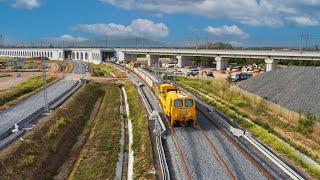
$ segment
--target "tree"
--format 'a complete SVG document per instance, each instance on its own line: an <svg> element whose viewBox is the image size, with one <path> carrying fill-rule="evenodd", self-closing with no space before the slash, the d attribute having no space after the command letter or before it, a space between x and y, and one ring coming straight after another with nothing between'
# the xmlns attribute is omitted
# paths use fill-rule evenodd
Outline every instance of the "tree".
<svg viewBox="0 0 320 180"><path fill-rule="evenodd" d="M203 44L198 47L200 49L233 49L233 47L230 43L216 42L210 42Z"/></svg>

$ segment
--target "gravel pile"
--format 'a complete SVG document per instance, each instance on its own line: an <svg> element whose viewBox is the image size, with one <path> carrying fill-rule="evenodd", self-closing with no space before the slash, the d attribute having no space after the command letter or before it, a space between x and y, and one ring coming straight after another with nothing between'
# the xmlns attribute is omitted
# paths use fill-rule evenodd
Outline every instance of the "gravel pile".
<svg viewBox="0 0 320 180"><path fill-rule="evenodd" d="M320 100L320 68L312 67L289 67L287 68L280 69L266 73L259 77L255 77L245 81L240 82L237 86L247 91L258 95L297 112L307 113L308 112L320 116L320 108L319 104Z"/></svg>

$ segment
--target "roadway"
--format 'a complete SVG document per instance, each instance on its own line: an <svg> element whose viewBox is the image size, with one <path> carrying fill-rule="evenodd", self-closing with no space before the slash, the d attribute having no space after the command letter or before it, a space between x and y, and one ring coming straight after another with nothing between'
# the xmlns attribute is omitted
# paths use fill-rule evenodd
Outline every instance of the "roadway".
<svg viewBox="0 0 320 180"><path fill-rule="evenodd" d="M12 128L17 123L26 117L37 111L37 110L44 107L44 102L43 91L40 91L17 104L12 106L4 111L0 112L0 135ZM65 77L47 88L48 98L49 103L54 101L58 98L62 96L66 92L74 87L79 81L79 79ZM85 68L83 64L79 62L74 62L74 68L73 73L80 73L85 74Z"/></svg>

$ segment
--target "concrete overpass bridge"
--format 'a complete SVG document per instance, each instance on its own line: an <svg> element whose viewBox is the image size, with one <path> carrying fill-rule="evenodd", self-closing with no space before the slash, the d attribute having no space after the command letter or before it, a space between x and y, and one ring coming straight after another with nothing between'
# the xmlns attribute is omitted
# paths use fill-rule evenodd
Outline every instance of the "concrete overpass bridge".
<svg viewBox="0 0 320 180"><path fill-rule="evenodd" d="M161 55L167 55L176 56L178 63L178 67L183 67L188 64L188 61L190 61L191 57L197 56L204 57L214 57L217 63L217 70L225 70L228 66L228 62L230 58L249 58L264 59L267 66L267 71L270 71L276 68L279 60L305 60L320 61L320 52L310 52L288 51L263 51L241 50L206 50L184 49L143 49L140 48L136 49L118 49L124 54L123 60L130 60L138 55L145 54L148 61L149 66L158 62Z"/></svg>
<svg viewBox="0 0 320 180"><path fill-rule="evenodd" d="M149 66L151 66L159 62L160 56L166 55L175 56L178 61L178 66L183 67L187 65L191 58L196 56L201 57L214 57L217 63L217 70L223 70L227 68L229 59L232 58L253 58L264 59L267 66L267 71L270 71L276 68L279 60L305 60L320 61L320 52L309 52L287 51L263 51L241 50L205 50L185 49L181 49L139 48L2 48L0 51L0 57L9 57L28 58L45 57L51 60L80 60L92 63L98 64L106 60L108 60L114 57L121 61L129 61L137 59L137 55L145 55Z"/></svg>

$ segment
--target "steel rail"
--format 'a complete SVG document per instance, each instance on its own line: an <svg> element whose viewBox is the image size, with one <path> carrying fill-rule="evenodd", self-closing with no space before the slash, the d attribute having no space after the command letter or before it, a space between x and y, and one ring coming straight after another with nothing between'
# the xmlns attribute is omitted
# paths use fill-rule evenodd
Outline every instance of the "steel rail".
<svg viewBox="0 0 320 180"><path fill-rule="evenodd" d="M218 127L211 119L209 115L204 112L200 109L198 107L198 110L202 115L206 117L207 120L210 120L208 121L220 131L224 137L226 137L229 142L234 145L239 152L248 160L265 176L270 180L273 179L275 179L256 161L246 152L230 137L227 133L219 128Z"/></svg>
<svg viewBox="0 0 320 180"><path fill-rule="evenodd" d="M263 145L252 137L249 133L242 129L233 126L226 121L222 121L218 119L219 123L235 136L239 137L243 137L258 150L270 160L284 172L290 177L295 180L303 180L304 178L296 172L294 170L281 160ZM243 151L241 147L237 146L237 143L233 141L230 141L232 139L224 131L220 131L224 134L224 136L228 138L230 142L235 145L236 148L251 162L257 167L259 171L263 173L268 179L273 179L271 175L263 168L261 168L259 164L251 157ZM197 102L205 107L209 110L209 113L216 113L219 115L224 116L220 118L224 119L227 118L227 117L206 103L201 100L196 96L190 93L183 88L179 85L175 83L174 84L176 85L185 92L193 97L196 101ZM150 78L150 73L149 75L145 72L141 72L145 75L151 79L155 78ZM204 115L208 116L207 114Z"/></svg>
<svg viewBox="0 0 320 180"><path fill-rule="evenodd" d="M214 156L216 157L218 161L226 171L228 175L229 175L231 179L235 180L237 179L233 172L232 171L228 166L225 161L224 161L222 157L215 146L214 145L208 136L204 131L198 124L196 127L197 128L198 128L203 136L204 136L210 147L213 152Z"/></svg>
<svg viewBox="0 0 320 180"><path fill-rule="evenodd" d="M304 180L304 178L276 156L276 155L269 150L263 145L252 137L249 132L247 132L244 130L237 127L235 127L226 121L223 121L219 119L217 119L218 123L235 136L238 137L242 137L252 145L259 151L264 155L277 166L290 177L295 180ZM240 150L241 153L245 155L245 157L253 163L258 169L260 171L269 179L273 179L269 173L258 165L258 162L257 162L250 157L243 151L241 147L238 147L236 142L232 141L230 136L223 131L219 131L224 134L224 136L228 138L230 142L234 144L236 148ZM176 85L182 90L192 96L195 100L209 111L209 115L211 113L216 113L218 116L223 115L222 119L228 118L211 106L201 100L197 96L192 94L179 85L175 84ZM210 116L205 113L201 112L208 117L209 121L213 124L215 124L210 120Z"/></svg>
<svg viewBox="0 0 320 180"><path fill-rule="evenodd" d="M138 84L137 87L138 93L142 101L145 106L150 117L155 119L155 123L157 130L158 128L157 127L158 123L160 125L160 129L156 135L156 143L158 154L158 155L160 162L160 166L163 180L170 180L170 173L167 162L165 152L163 147L162 138L163 135L167 130L165 126L161 117L158 112L154 111L153 110L151 105L147 99L145 94L142 89ZM122 67L123 68L128 69L124 67L123 66L112 63L115 67L121 71L123 71ZM142 80L141 77L137 76L138 77ZM130 70L130 71L134 73L134 72Z"/></svg>
<svg viewBox="0 0 320 180"><path fill-rule="evenodd" d="M138 86L137 89L138 89L138 93L140 96L143 102L143 103L147 109L147 111L150 117L151 118L155 120L155 126L156 124L155 130L158 130L158 133L156 133L156 144L159 158L160 162L160 166L163 180L170 180L170 175L168 166L164 150L162 143L162 136L166 131L166 129L164 125L162 125L163 123L162 119L157 111L152 111L152 108L146 97L145 93L142 90L140 86ZM160 128L159 131L157 125L160 124Z"/></svg>

